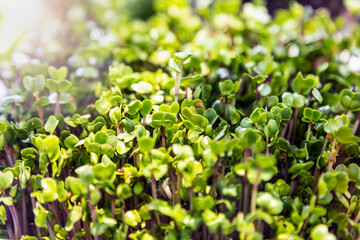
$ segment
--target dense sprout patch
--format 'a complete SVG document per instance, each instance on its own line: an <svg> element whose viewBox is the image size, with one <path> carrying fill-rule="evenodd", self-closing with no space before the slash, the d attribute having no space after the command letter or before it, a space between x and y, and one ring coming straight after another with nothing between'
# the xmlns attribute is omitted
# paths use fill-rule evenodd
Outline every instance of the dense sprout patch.
<svg viewBox="0 0 360 240"><path fill-rule="evenodd" d="M83 19L67 19L63 26L74 26L72 40L74 52L60 51L55 58L51 52L39 61L20 66L5 57L7 75L8 95L1 100L0 145L0 210L1 238L20 239L285 239L352 239L360 237L360 209L359 190L360 182L359 153L360 91L358 33L359 26L342 18L331 19L327 10L312 10L293 3L288 10L280 10L272 18L263 5L236 1L216 1L208 6L204 0L193 7L186 1L171 1L157 0L149 13L140 11L127 15L125 10L130 6L105 1L101 3L94 1L88 7L93 23L86 25ZM93 30L102 32L96 39L87 37ZM356 6L349 5L350 14L357 14ZM66 41L60 38L55 40L60 45ZM104 14L113 17L110 22Z"/></svg>

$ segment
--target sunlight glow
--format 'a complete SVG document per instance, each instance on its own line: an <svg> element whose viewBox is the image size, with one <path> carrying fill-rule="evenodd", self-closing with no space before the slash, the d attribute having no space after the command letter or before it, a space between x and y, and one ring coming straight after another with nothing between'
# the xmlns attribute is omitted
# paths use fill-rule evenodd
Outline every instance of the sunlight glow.
<svg viewBox="0 0 360 240"><path fill-rule="evenodd" d="M27 39L31 39L32 36L40 31L42 26L44 25L46 21L43 21L47 18L56 18L56 16L50 16L54 13L47 8L47 3L43 0L0 0L0 54L3 54L7 52L17 40L17 39L22 36L19 48Z"/></svg>

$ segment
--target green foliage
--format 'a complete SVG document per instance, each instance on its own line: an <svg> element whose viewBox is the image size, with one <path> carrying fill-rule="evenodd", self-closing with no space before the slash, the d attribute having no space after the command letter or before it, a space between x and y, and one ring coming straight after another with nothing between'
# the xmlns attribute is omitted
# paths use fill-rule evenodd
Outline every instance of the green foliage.
<svg viewBox="0 0 360 240"><path fill-rule="evenodd" d="M11 239L46 239L315 239L356 239L360 237L359 208L360 169L359 164L360 76L354 67L358 57L359 27L355 21L353 30L344 24L354 16L332 20L327 10L313 11L292 1L289 8L270 15L261 1L243 3L235 0L219 1L173 1L157 0L146 2L153 7L144 15L128 6L146 6L143 0L135 0L127 3L106 0L81 2L74 5L59 4L68 15L60 26L53 44L24 53L32 59L26 64L7 61L2 64L1 75L9 94L0 100L0 238ZM352 13L358 12L356 3L343 2ZM39 53L47 59L38 59Z"/></svg>

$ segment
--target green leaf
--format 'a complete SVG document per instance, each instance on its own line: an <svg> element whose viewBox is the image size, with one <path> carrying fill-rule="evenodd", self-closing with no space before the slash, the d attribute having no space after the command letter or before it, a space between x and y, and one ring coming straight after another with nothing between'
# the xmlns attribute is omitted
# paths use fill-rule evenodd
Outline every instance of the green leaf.
<svg viewBox="0 0 360 240"><path fill-rule="evenodd" d="M321 112L317 110L313 110L310 108L304 108L302 121L313 124L319 121L321 117Z"/></svg>
<svg viewBox="0 0 360 240"><path fill-rule="evenodd" d="M354 163L352 163L348 166L347 171L348 169L348 175L350 180L355 181L358 179L360 171L360 169L358 165Z"/></svg>
<svg viewBox="0 0 360 240"><path fill-rule="evenodd" d="M43 90L45 86L45 79L43 75L39 75L35 77L27 76L26 75L23 79L23 84L26 90L30 92L37 93Z"/></svg>
<svg viewBox="0 0 360 240"><path fill-rule="evenodd" d="M311 89L315 88L318 84L319 82L319 78L315 76L311 75L306 76L306 78L305 79L300 71L292 82L292 87L295 93L306 95L310 93Z"/></svg>
<svg viewBox="0 0 360 240"><path fill-rule="evenodd" d="M154 148L155 144L155 142L153 138L149 137L144 137L139 140L138 145L139 148L142 153L148 153Z"/></svg>
<svg viewBox="0 0 360 240"><path fill-rule="evenodd" d="M49 105L49 98L44 96L41 97L34 102L32 106L35 108L36 107L41 106L45 106Z"/></svg>
<svg viewBox="0 0 360 240"><path fill-rule="evenodd" d="M219 214L214 213L212 210L206 209L202 212L202 215L201 215L204 222L208 228L211 234L212 233L216 233L227 220L224 214L221 213Z"/></svg>
<svg viewBox="0 0 360 240"><path fill-rule="evenodd" d="M174 54L174 58L178 61L184 61L193 55L192 53L188 52L178 52Z"/></svg>
<svg viewBox="0 0 360 240"><path fill-rule="evenodd" d="M314 88L313 87L312 93L313 97L321 104L323 102L323 98L321 94L318 89Z"/></svg>
<svg viewBox="0 0 360 240"><path fill-rule="evenodd" d="M131 115L135 115L142 107L142 103L138 100L135 100L130 103L130 104L126 106L125 111L126 112Z"/></svg>
<svg viewBox="0 0 360 240"><path fill-rule="evenodd" d="M142 102L142 106L141 110L140 110L143 115L148 115L152 110L152 108L153 106L151 101L147 99L146 99Z"/></svg>
<svg viewBox="0 0 360 240"><path fill-rule="evenodd" d="M287 92L282 95L283 101L286 105L290 107L299 108L303 107L306 102L306 98L304 96L294 93L296 94L292 94Z"/></svg>
<svg viewBox="0 0 360 240"><path fill-rule="evenodd" d="M102 115L106 115L109 111L111 106L110 103L104 100L97 100L95 103L95 107L98 112Z"/></svg>
<svg viewBox="0 0 360 240"><path fill-rule="evenodd" d="M6 132L7 128L7 126L5 122L0 122L0 134L4 134Z"/></svg>
<svg viewBox="0 0 360 240"><path fill-rule="evenodd" d="M360 93L355 93L349 90L349 89L345 89L341 91L339 97L341 105L346 109L350 110L351 111L359 111L360 109Z"/></svg>
<svg viewBox="0 0 360 240"><path fill-rule="evenodd" d="M81 218L82 214L82 207L77 205L75 205L71 210L68 216L68 220L66 224L65 229L67 231L71 231L73 229L74 223L78 222Z"/></svg>
<svg viewBox="0 0 360 240"><path fill-rule="evenodd" d="M176 62L174 58L171 58L169 61L168 66L169 64L170 69L174 71L179 72L181 71L180 67L177 62Z"/></svg>
<svg viewBox="0 0 360 240"><path fill-rule="evenodd" d="M260 193L259 193L257 198L256 201L257 205L263 208L273 215L277 215L281 213L283 209L283 203L279 200L273 197L270 193L264 192Z"/></svg>
<svg viewBox="0 0 360 240"><path fill-rule="evenodd" d="M320 224L313 228L310 235L312 240L336 240L336 237L332 234L328 232L328 228L327 226L323 224Z"/></svg>
<svg viewBox="0 0 360 240"><path fill-rule="evenodd" d="M131 88L136 92L142 94L150 93L153 89L153 85L149 83L144 81L140 81L139 83L135 83L131 85Z"/></svg>
<svg viewBox="0 0 360 240"><path fill-rule="evenodd" d="M129 226L135 227L141 222L141 218L137 210L130 210L125 213L125 220L126 224L131 225Z"/></svg>
<svg viewBox="0 0 360 240"><path fill-rule="evenodd" d="M260 84L257 89L258 89L259 92L261 96L268 96L271 92L272 91L271 87L267 84L263 83L264 84Z"/></svg>
<svg viewBox="0 0 360 240"><path fill-rule="evenodd" d="M72 82L63 79L62 81L61 79L58 83L57 89L59 90L56 90L60 92L64 92L68 91L68 89L72 86Z"/></svg>
<svg viewBox="0 0 360 240"><path fill-rule="evenodd" d="M144 183L142 182L138 182L134 185L133 190L136 195L140 195L143 191L144 187Z"/></svg>
<svg viewBox="0 0 360 240"><path fill-rule="evenodd" d="M193 75L195 76L191 76L182 78L181 82L181 86L187 87L185 86L189 85L192 82L196 81L202 78L202 76L200 75Z"/></svg>
<svg viewBox="0 0 360 240"><path fill-rule="evenodd" d="M289 171L289 172L294 174L299 172L300 171L306 171L310 169L311 169L314 164L314 162L308 162L306 163L297 163L291 167L290 167L288 171Z"/></svg>
<svg viewBox="0 0 360 240"><path fill-rule="evenodd" d="M95 177L95 175L92 166L88 165L84 165L76 169L75 171L79 176L83 185L86 186L87 186L92 183Z"/></svg>
<svg viewBox="0 0 360 240"><path fill-rule="evenodd" d="M90 185L89 190L90 188L90 203L95 206L96 206L101 199L101 195L102 196L100 191L96 188L94 186Z"/></svg>
<svg viewBox="0 0 360 240"><path fill-rule="evenodd" d="M51 66L48 68L48 72L51 78L57 81L59 81L65 79L68 73L68 71L67 67L64 66L58 69L54 68L56 67Z"/></svg>
<svg viewBox="0 0 360 240"><path fill-rule="evenodd" d="M45 87L49 89L49 90L53 92L57 92L58 90L58 82L55 80L51 79L47 79L46 84L45 82Z"/></svg>
<svg viewBox="0 0 360 240"><path fill-rule="evenodd" d="M279 103L279 99L278 96L267 96L266 101L266 105L271 108L272 107L278 104Z"/></svg>
<svg viewBox="0 0 360 240"><path fill-rule="evenodd" d="M43 189L42 192L42 196L45 202L51 202L57 200L58 196L57 189L57 184L55 180L51 178L45 178L41 180L41 185Z"/></svg>
<svg viewBox="0 0 360 240"><path fill-rule="evenodd" d="M170 106L165 104L160 105L159 107L159 111L164 112L172 113L173 114L177 114L179 112L180 108L179 104L177 103L179 102L173 102Z"/></svg>
<svg viewBox="0 0 360 240"><path fill-rule="evenodd" d="M341 126L343 127L340 127L337 134L338 140L342 143L356 143L360 142L360 137L354 136L351 128L346 126Z"/></svg>
<svg viewBox="0 0 360 240"><path fill-rule="evenodd" d="M40 228L42 228L46 226L47 222L47 212L40 204L39 208L37 208L33 209L35 216L35 225Z"/></svg>
<svg viewBox="0 0 360 240"><path fill-rule="evenodd" d="M158 128L163 127L168 128L172 126L175 123L176 119L172 114L164 112L155 112L152 116L151 126L155 128Z"/></svg>
<svg viewBox="0 0 360 240"><path fill-rule="evenodd" d="M109 116L112 123L117 123L115 122L119 123L122 119L122 115L121 108L117 106L116 107L111 109L109 112Z"/></svg>
<svg viewBox="0 0 360 240"><path fill-rule="evenodd" d="M55 116L51 115L45 125L45 130L51 134L51 136L54 132L59 122L59 121Z"/></svg>
<svg viewBox="0 0 360 240"><path fill-rule="evenodd" d="M334 136L336 136L337 135L340 128L344 126L349 126L350 122L347 116L345 115L341 115L339 116L335 116L335 118L334 119L330 119L324 124L324 128L325 132L330 133Z"/></svg>
<svg viewBox="0 0 360 240"><path fill-rule="evenodd" d="M348 190L348 186L349 178L347 172L338 172L336 176L337 181L336 190L339 193L344 193Z"/></svg>
<svg viewBox="0 0 360 240"><path fill-rule="evenodd" d="M75 135L71 134L71 135L67 137L64 141L64 145L68 148L74 150L77 148L75 147L76 145L79 141L79 140Z"/></svg>
<svg viewBox="0 0 360 240"><path fill-rule="evenodd" d="M212 197L209 195L206 196L193 198L193 203L194 209L198 211L202 211L206 209L212 209L214 205L214 203Z"/></svg>
<svg viewBox="0 0 360 240"><path fill-rule="evenodd" d="M11 187L13 180L13 175L11 171L8 171L4 172L0 172L0 188L7 189Z"/></svg>
<svg viewBox="0 0 360 240"><path fill-rule="evenodd" d="M44 141L45 150L49 155L49 157L54 157L53 154L56 154L58 152L59 148L59 139L54 135L50 135L52 136L48 136Z"/></svg>
<svg viewBox="0 0 360 240"><path fill-rule="evenodd" d="M219 83L219 87L222 95L224 96L228 96L232 93L234 89L233 90L234 85L232 81L233 80L224 80L226 81L222 81Z"/></svg>
<svg viewBox="0 0 360 240"><path fill-rule="evenodd" d="M95 142L99 144L105 144L107 142L108 138L108 136L103 132L98 132L95 134L94 141Z"/></svg>
<svg viewBox="0 0 360 240"><path fill-rule="evenodd" d="M249 148L254 145L256 144L256 143L260 138L260 136L258 132L252 129L247 129L241 133L239 137L244 148Z"/></svg>
<svg viewBox="0 0 360 240"><path fill-rule="evenodd" d="M69 81L64 79L62 80L57 81L52 79L47 79L46 84L45 82L45 87L47 87L50 91L55 92L65 92L71 87L72 83Z"/></svg>
<svg viewBox="0 0 360 240"><path fill-rule="evenodd" d="M130 198L132 195L132 191L129 185L127 184L119 184L116 190L116 193L119 199L123 201L125 201L125 200Z"/></svg>

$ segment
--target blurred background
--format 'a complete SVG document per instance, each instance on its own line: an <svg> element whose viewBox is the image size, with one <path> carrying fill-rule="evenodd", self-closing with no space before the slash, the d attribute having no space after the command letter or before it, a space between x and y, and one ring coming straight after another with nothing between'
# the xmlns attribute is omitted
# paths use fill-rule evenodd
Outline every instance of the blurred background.
<svg viewBox="0 0 360 240"><path fill-rule="evenodd" d="M0 0L0 55L2 58L6 57L15 50L38 47L42 45L49 44L48 48L57 48L51 44L51 40L55 37L61 37L59 33L66 33L68 29L62 29L61 23L65 21L73 21L84 19L98 21L94 15L94 6L102 5L97 14L107 19L109 12L105 11L101 13L101 9L105 10L112 5L117 8L128 9L128 13L134 17L147 18L154 13L153 6L155 0L105 0L101 1L97 0L80 0L78 1L66 0ZM352 9L359 8L360 0L299 0L298 3L315 9L322 8L328 9L333 17L336 17L347 12L347 7ZM295 1L285 0L268 0L264 2L272 15L279 9L283 8L288 8L290 3ZM211 7L213 0L191 0L192 7L205 3ZM74 30L82 26L73 26ZM249 0L244 0L243 3L251 1Z"/></svg>
<svg viewBox="0 0 360 240"><path fill-rule="evenodd" d="M91 78L98 79L109 67L113 60L130 63L135 59L145 60L147 58L155 59L159 66L165 67L173 51L180 50L192 39L201 38L204 20L217 21L215 26L221 28L227 24L237 31L245 31L247 27L252 31L261 33L261 29L256 29L261 25L243 26L243 22L247 23L256 15L257 24L268 25L280 9L287 9L294 5L292 14L296 14L297 6L303 6L300 11L304 19L315 14L322 21L332 18L336 26L341 26L345 35L357 19L357 15L360 11L360 0L301 0L297 1L283 0L245 0L241 1L233 0L85 0L0 0L0 100L6 96L11 95L21 94L22 78L27 74L34 76L38 74L46 75L48 65L59 67L65 65L70 68L72 81ZM237 26L238 20L230 18L225 18L220 14L214 18L212 13L217 13L216 6L224 6L230 8L218 12L227 12L231 15L237 15L242 22ZM253 2L247 5L247 15L239 16L240 9L248 2ZM330 35L321 27L317 33ZM314 38L316 31L311 29L308 35ZM299 29L295 29L295 34L301 34ZM76 94L81 94L82 89L78 89ZM155 55L153 49L160 48ZM321 11L325 7L329 12ZM288 41L292 42L290 33ZM131 49L126 46L136 46ZM223 1L225 4L216 4ZM232 6L239 8L234 10ZM312 29L317 27L308 26ZM159 46L158 41L162 41Z"/></svg>

